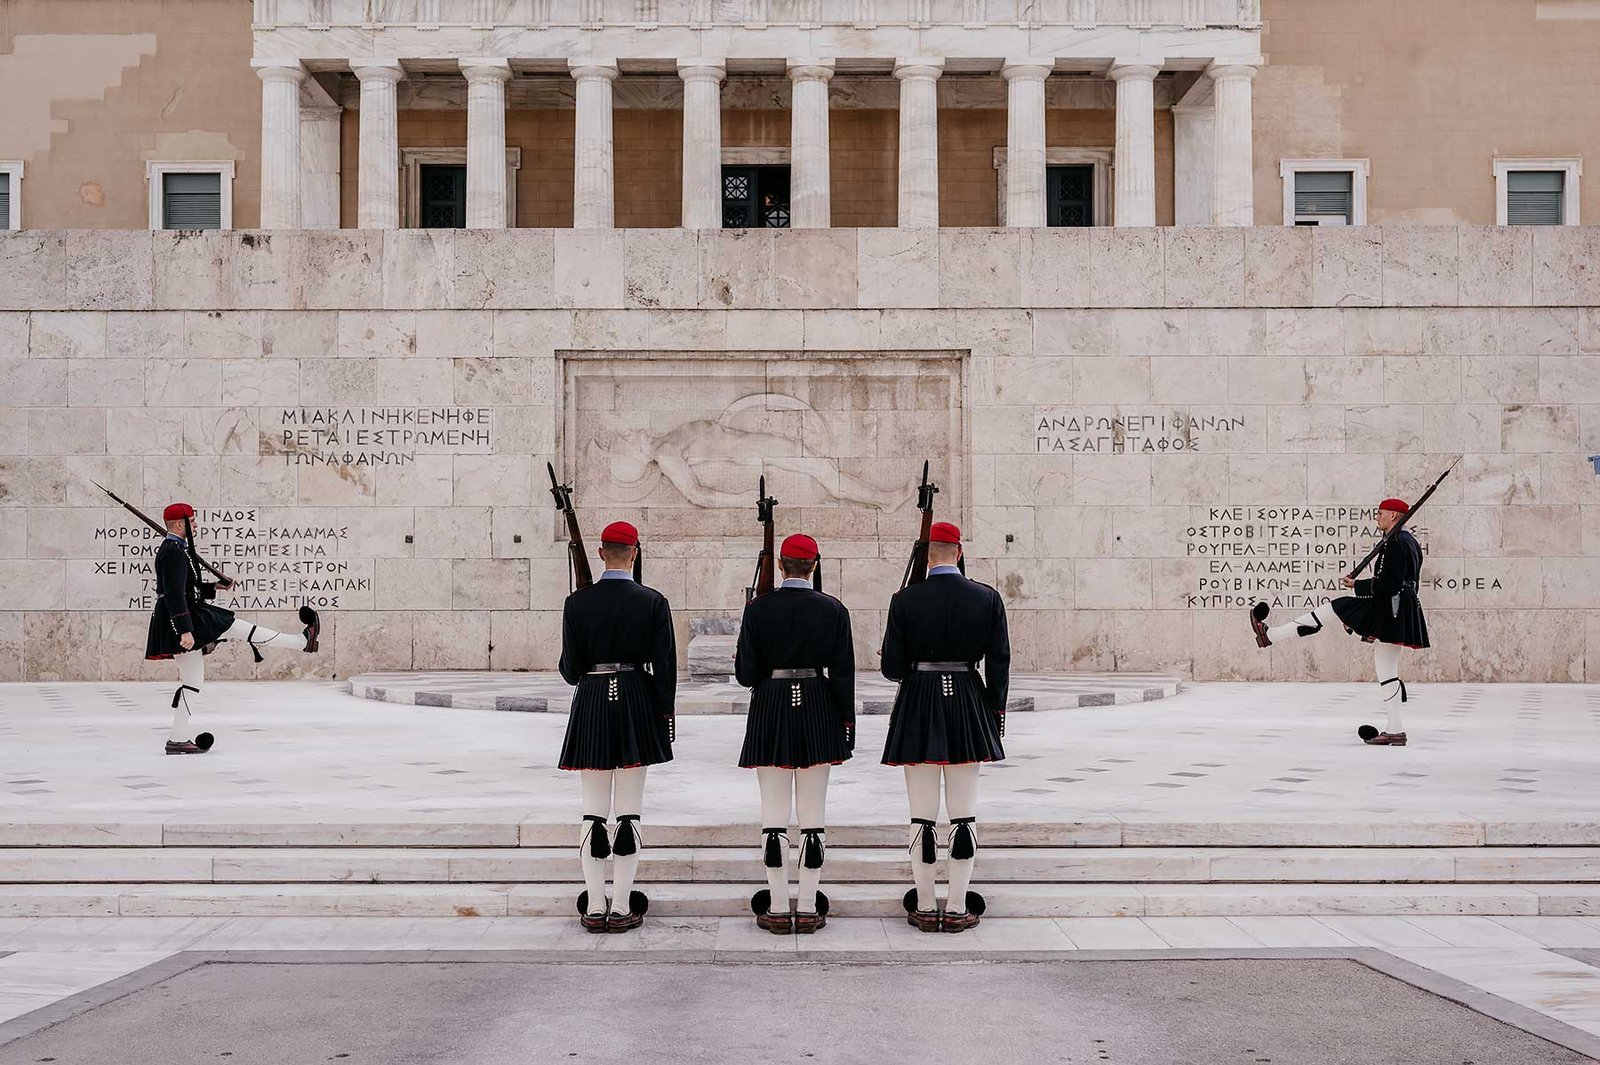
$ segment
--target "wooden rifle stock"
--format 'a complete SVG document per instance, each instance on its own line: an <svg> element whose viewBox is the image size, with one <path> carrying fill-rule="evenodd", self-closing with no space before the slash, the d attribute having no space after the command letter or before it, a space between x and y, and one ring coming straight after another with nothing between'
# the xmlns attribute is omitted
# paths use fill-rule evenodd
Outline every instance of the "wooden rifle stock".
<svg viewBox="0 0 1600 1065"><path fill-rule="evenodd" d="M154 520L107 488L95 482L90 482L148 526L164 537L168 533L165 525ZM221 583L231 585L233 581L219 569L199 556L195 549L191 538L186 541L186 549L197 564L218 579Z"/></svg>
<svg viewBox="0 0 1600 1065"><path fill-rule="evenodd" d="M758 520L763 526L763 545L757 559L754 579L751 586L747 588L747 602L773 591L775 584L774 511L777 500L766 495L764 476L761 476L758 487Z"/></svg>
<svg viewBox="0 0 1600 1065"><path fill-rule="evenodd" d="M928 567L928 548L933 520L933 498L940 490L929 481L929 462L925 460L921 482L918 489L918 508L922 512L919 536L912 549L902 581L901 589L926 580Z"/></svg>
<svg viewBox="0 0 1600 1065"><path fill-rule="evenodd" d="M546 463L552 486L550 490L554 498L557 509L565 516L568 529L569 543L568 548L571 586L574 591L587 587L593 583L593 575L576 514L572 502L572 486L558 483L552 463Z"/></svg>
<svg viewBox="0 0 1600 1065"><path fill-rule="evenodd" d="M1459 456L1422 495L1389 531L1385 533L1373 547L1349 572L1349 577L1353 580L1380 554L1384 547L1394 535L1400 531L1426 502L1453 470L1460 460Z"/></svg>

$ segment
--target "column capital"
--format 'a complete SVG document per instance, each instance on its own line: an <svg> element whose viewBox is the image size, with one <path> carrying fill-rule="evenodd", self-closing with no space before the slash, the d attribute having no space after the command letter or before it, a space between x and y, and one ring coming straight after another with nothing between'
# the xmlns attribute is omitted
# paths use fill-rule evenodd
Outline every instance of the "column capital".
<svg viewBox="0 0 1600 1065"><path fill-rule="evenodd" d="M569 59L569 72L576 80L597 79L612 81L618 77L619 71L616 59Z"/></svg>
<svg viewBox="0 0 1600 1065"><path fill-rule="evenodd" d="M1048 57L1017 57L1005 60L1001 70L1002 75L1007 81L1026 80L1044 80L1054 71L1055 59Z"/></svg>
<svg viewBox="0 0 1600 1065"><path fill-rule="evenodd" d="M1215 81L1234 80L1251 80L1256 76L1264 62L1214 61L1206 69L1205 73Z"/></svg>
<svg viewBox="0 0 1600 1065"><path fill-rule="evenodd" d="M917 78L936 79L941 76L945 61L943 57L914 57L910 58L896 58L893 70L893 77L903 80Z"/></svg>
<svg viewBox="0 0 1600 1065"><path fill-rule="evenodd" d="M405 77L406 71L398 59L373 59L351 63L352 71L360 82L397 82Z"/></svg>
<svg viewBox="0 0 1600 1065"><path fill-rule="evenodd" d="M288 62L251 59L251 66L263 82L286 82L298 85L307 77L307 70L297 61Z"/></svg>
<svg viewBox="0 0 1600 1065"><path fill-rule="evenodd" d="M503 58L481 57L462 57L458 61L462 73L469 83L503 83L511 79L511 72L508 59Z"/></svg>
<svg viewBox="0 0 1600 1065"><path fill-rule="evenodd" d="M810 80L827 82L834 74L835 61L831 58L809 58L807 59L789 59L786 63L786 72L790 79L797 82Z"/></svg>
<svg viewBox="0 0 1600 1065"><path fill-rule="evenodd" d="M1152 81L1161 70L1160 64L1152 64L1147 61L1138 59L1114 59L1106 76L1115 82L1128 79Z"/></svg>
<svg viewBox="0 0 1600 1065"><path fill-rule="evenodd" d="M703 80L723 81L726 76L726 60L719 58L681 58L676 61L679 75L684 81Z"/></svg>

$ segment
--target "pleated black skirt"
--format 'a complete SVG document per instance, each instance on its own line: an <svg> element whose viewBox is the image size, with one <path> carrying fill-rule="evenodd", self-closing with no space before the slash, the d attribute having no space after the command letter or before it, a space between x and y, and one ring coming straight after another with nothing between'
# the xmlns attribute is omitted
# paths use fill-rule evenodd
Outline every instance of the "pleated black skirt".
<svg viewBox="0 0 1600 1065"><path fill-rule="evenodd" d="M845 728L832 702L826 680L819 678L764 681L753 690L747 718L745 739L738 764L744 768L772 767L787 769L802 769L820 765L839 765L852 754L846 745Z"/></svg>
<svg viewBox="0 0 1600 1065"><path fill-rule="evenodd" d="M1391 597L1364 597L1346 596L1332 600L1332 606L1342 623L1363 639L1393 644L1421 650L1430 646L1425 618L1417 596L1412 593L1402 593L1399 598L1398 610L1394 609Z"/></svg>
<svg viewBox="0 0 1600 1065"><path fill-rule="evenodd" d="M583 677L576 688L559 763L560 768L568 770L618 770L662 763L672 760L668 721L657 707L648 674L636 671Z"/></svg>
<svg viewBox="0 0 1600 1065"><path fill-rule="evenodd" d="M235 616L231 611L207 602L201 602L190 606L190 618L196 649L204 649L223 636L233 624ZM146 658L150 660L168 659L185 652L173 627L164 601L158 600L147 631Z"/></svg>
<svg viewBox="0 0 1600 1065"><path fill-rule="evenodd" d="M996 717L988 710L979 676L973 670L951 673L913 672L900 684L892 712L882 763L895 766L926 764L951 765L1001 760L1005 757Z"/></svg>

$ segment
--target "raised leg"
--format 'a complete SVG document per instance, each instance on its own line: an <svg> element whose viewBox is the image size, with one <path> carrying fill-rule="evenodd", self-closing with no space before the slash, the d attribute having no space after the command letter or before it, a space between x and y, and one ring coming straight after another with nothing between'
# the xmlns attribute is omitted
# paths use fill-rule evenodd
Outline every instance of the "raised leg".
<svg viewBox="0 0 1600 1065"><path fill-rule="evenodd" d="M911 765L904 767L911 824L909 851L916 893L916 910L927 913L937 909L935 886L936 841L934 826L938 816L941 769L939 765Z"/></svg>
<svg viewBox="0 0 1600 1065"><path fill-rule="evenodd" d="M254 649L270 648L275 650L306 651L307 643L305 636L282 633L237 617L224 635L227 640L246 642Z"/></svg>
<svg viewBox="0 0 1600 1065"><path fill-rule="evenodd" d="M1338 618L1332 607L1331 602L1325 602L1310 612L1297 617L1293 621L1268 628L1267 633L1270 642L1277 643L1293 636L1305 637L1317 634L1326 626L1339 624Z"/></svg>
<svg viewBox="0 0 1600 1065"><path fill-rule="evenodd" d="M819 887L825 855L826 798L831 766L821 765L797 771L795 775L798 818L802 834L801 860L798 875L797 911L802 914L814 914L818 912Z"/></svg>
<svg viewBox="0 0 1600 1065"><path fill-rule="evenodd" d="M968 891L975 866L977 794L980 765L974 763L944 767L945 802L952 826L949 856L949 893L945 911L947 915L966 913Z"/></svg>
<svg viewBox="0 0 1600 1065"><path fill-rule="evenodd" d="M642 850L642 839L638 830L646 778L647 767L617 770L614 775L614 807L618 822L616 843L612 846L614 854L612 912L625 915L630 913L630 901Z"/></svg>
<svg viewBox="0 0 1600 1065"><path fill-rule="evenodd" d="M584 770L579 772L582 801L582 820L580 824L579 855L586 891L585 914L591 917L602 917L606 914L605 860L611 854L606 824L612 805L613 773L609 771Z"/></svg>

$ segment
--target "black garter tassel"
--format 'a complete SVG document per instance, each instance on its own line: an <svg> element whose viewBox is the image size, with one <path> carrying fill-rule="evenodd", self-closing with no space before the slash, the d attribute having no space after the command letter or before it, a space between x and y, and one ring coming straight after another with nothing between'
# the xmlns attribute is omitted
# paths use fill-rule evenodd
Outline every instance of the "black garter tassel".
<svg viewBox="0 0 1600 1065"><path fill-rule="evenodd" d="M591 857L601 860L607 859L612 854L606 832L606 818L596 815L584 815L583 819L593 823L589 838L589 853Z"/></svg>
<svg viewBox="0 0 1600 1065"><path fill-rule="evenodd" d="M615 856L624 857L637 853L640 841L638 831L636 827L640 815L619 815L617 819L618 823L612 847L612 852Z"/></svg>
<svg viewBox="0 0 1600 1065"><path fill-rule="evenodd" d="M257 630L257 626L252 625L250 632L247 637L247 642L251 649L252 654L256 663L264 662L264 658L260 652L258 647L253 638Z"/></svg>
<svg viewBox="0 0 1600 1065"><path fill-rule="evenodd" d="M769 868L781 868L784 864L783 847L779 841L780 837L786 836L786 829L780 828L766 828L762 830L766 837L764 849L764 867Z"/></svg>
<svg viewBox="0 0 1600 1065"><path fill-rule="evenodd" d="M967 860L975 857L975 837L971 826L975 821L975 817L952 819L952 831L949 855L951 860Z"/></svg>
<svg viewBox="0 0 1600 1065"><path fill-rule="evenodd" d="M802 829L803 837L801 848L801 863L804 868L813 870L822 868L824 863L824 845L822 837L825 829Z"/></svg>
<svg viewBox="0 0 1600 1065"><path fill-rule="evenodd" d="M919 835L920 849L920 863L925 864L934 864L936 860L936 839L934 831L934 821L926 819L913 818L911 823L922 827Z"/></svg>

